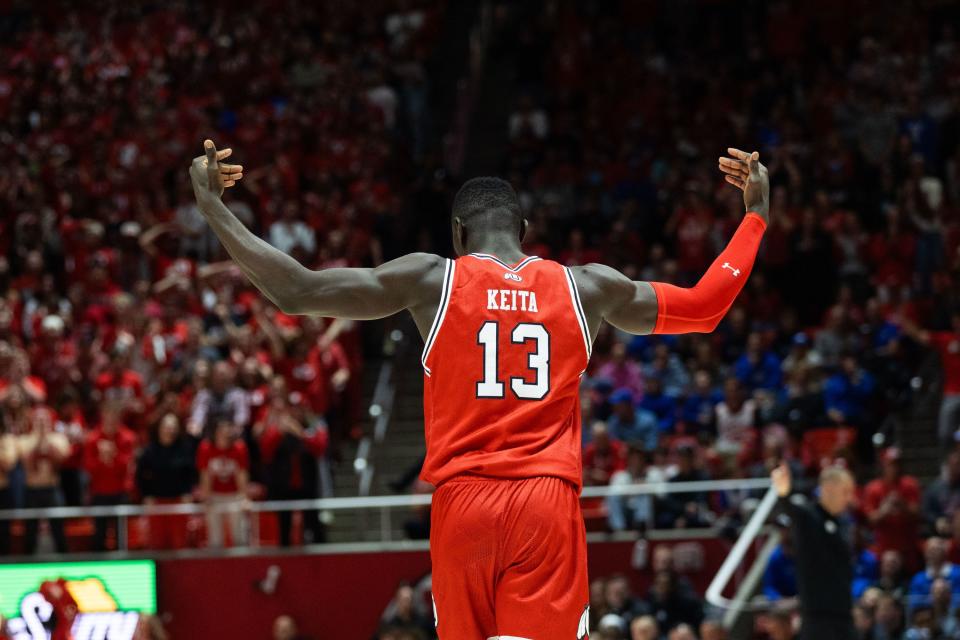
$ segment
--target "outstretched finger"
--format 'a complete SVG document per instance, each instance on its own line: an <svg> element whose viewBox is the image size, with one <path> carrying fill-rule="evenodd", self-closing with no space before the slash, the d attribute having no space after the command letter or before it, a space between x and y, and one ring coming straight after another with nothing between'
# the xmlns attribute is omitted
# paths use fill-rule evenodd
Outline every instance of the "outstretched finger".
<svg viewBox="0 0 960 640"><path fill-rule="evenodd" d="M744 165L738 161L731 161L729 162L719 162L718 167L723 173L735 176L746 178L748 175L748 171L745 165Z"/></svg>
<svg viewBox="0 0 960 640"><path fill-rule="evenodd" d="M743 169L745 170L745 163L740 160L723 156L718 159L719 164L727 167Z"/></svg>
<svg viewBox="0 0 960 640"><path fill-rule="evenodd" d="M216 156L218 161L224 160L232 154L232 148L226 148L220 150L216 152Z"/></svg>
<svg viewBox="0 0 960 640"><path fill-rule="evenodd" d="M746 183L743 179L739 178L729 175L724 175L725 181L741 189L742 190L746 188Z"/></svg>
<svg viewBox="0 0 960 640"><path fill-rule="evenodd" d="M728 154L734 158L738 159L744 162L747 162L751 154L741 150L734 148L728 148L727 150Z"/></svg>
<svg viewBox="0 0 960 640"><path fill-rule="evenodd" d="M222 162L219 166L220 173L226 176L229 175L242 172L242 165L222 164Z"/></svg>

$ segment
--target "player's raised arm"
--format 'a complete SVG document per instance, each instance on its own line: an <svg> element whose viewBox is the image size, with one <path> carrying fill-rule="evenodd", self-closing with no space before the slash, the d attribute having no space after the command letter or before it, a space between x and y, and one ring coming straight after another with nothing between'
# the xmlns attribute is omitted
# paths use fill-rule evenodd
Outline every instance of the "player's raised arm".
<svg viewBox="0 0 960 640"><path fill-rule="evenodd" d="M727 181L743 191L747 215L726 247L694 287L685 288L666 283L633 281L614 269L603 265L593 264L572 268L591 329L595 333L601 320L606 320L618 328L634 334L658 333L671 334L713 331L722 319L743 287L752 268L769 217L769 181L766 168L759 162L759 154L729 148L729 156L719 158L719 166Z"/></svg>
<svg viewBox="0 0 960 640"><path fill-rule="evenodd" d="M195 158L190 168L190 175L199 208L226 249L253 284L282 311L293 314L311 314L360 320L381 318L403 310L436 303L436 298L442 282L444 267L443 258L428 254L410 254L371 269L359 268L334 268L316 271L309 269L254 234L225 206L221 199L224 189L235 185L242 177L242 166L221 163L232 152L228 149L217 151L211 140L204 142L205 155Z"/></svg>

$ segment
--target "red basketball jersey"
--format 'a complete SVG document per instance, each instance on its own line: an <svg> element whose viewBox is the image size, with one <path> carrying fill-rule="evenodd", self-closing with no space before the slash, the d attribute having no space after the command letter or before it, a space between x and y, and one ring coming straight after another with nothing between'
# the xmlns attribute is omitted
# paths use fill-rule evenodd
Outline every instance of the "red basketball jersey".
<svg viewBox="0 0 960 640"><path fill-rule="evenodd" d="M471 254L447 263L440 304L423 352L425 433L428 453L420 477L437 486L457 475L468 475L507 479L552 476L563 478L580 487L582 482L579 384L590 355L591 342L576 286L569 269L555 262L530 256L513 267L488 254Z"/></svg>

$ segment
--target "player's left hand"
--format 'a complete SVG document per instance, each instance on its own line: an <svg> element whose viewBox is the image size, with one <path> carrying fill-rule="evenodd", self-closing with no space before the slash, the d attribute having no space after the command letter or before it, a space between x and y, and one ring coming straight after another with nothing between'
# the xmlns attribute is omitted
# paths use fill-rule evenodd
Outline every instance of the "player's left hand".
<svg viewBox="0 0 960 640"><path fill-rule="evenodd" d="M207 139L204 143L205 155L194 158L190 168L190 174L195 194L199 198L203 195L212 195L220 197L225 189L234 186L243 176L241 165L227 164L220 162L232 155L232 149L228 148L217 151L213 140Z"/></svg>
<svg viewBox="0 0 960 640"><path fill-rule="evenodd" d="M742 190L745 207L748 212L754 212L761 216L765 221L769 221L769 177L767 168L759 161L759 154L756 150L750 153L734 148L727 148L728 156L719 158L719 168L725 175L726 181Z"/></svg>

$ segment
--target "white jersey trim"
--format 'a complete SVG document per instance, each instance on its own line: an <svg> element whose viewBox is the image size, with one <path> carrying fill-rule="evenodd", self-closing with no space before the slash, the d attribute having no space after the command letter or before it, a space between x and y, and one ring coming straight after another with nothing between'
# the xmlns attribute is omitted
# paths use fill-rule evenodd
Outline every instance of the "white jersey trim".
<svg viewBox="0 0 960 640"><path fill-rule="evenodd" d="M421 359L422 367L427 375L431 376L431 370L427 366L426 362L431 349L434 343L438 332L443 322L450 300L454 278L455 264L453 260L447 259L446 264L440 302L433 322L425 343Z"/></svg>
<svg viewBox="0 0 960 640"><path fill-rule="evenodd" d="M515 273L518 272L531 263L537 261L541 260L541 258L534 256L529 256L522 261L515 267L511 267L495 256L488 254L472 253L467 255L469 255L476 258L495 262L507 270Z"/></svg>
<svg viewBox="0 0 960 640"><path fill-rule="evenodd" d="M569 267L563 267L566 273L568 285L574 310L583 338L587 356L589 358L592 352L592 342L590 336L589 329L581 302L578 289L572 273Z"/></svg>

